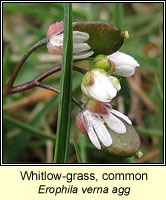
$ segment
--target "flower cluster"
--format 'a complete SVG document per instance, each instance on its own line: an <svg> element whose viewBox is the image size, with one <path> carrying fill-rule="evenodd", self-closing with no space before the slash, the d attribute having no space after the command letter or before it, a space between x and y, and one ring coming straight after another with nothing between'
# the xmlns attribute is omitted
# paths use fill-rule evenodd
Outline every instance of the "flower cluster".
<svg viewBox="0 0 166 200"><path fill-rule="evenodd" d="M110 147L114 142L111 135L111 131L115 132L115 133L124 135L127 131L127 127L132 125L132 123L128 117L116 110L112 109L111 105L109 104L113 98L115 98L118 92L121 88L120 82L116 76L120 76L127 77L131 76L135 74L136 67L140 66L138 62L131 56L125 53L119 52L115 46L116 42L113 42L114 50L112 54L107 56L100 54L94 58L94 68L83 75L81 87L83 93L92 99L85 105L83 110L77 115L76 124L77 128L84 134L89 137L90 140L96 148L101 149L101 147ZM73 60L84 59L90 57L96 53L94 47L90 46L89 39L91 39L89 34L85 30L85 32L74 30L73 33ZM48 28L47 36L48 40L47 47L49 52L58 55L62 55L63 51L63 31L64 25L62 21L56 23L52 25ZM128 32L124 32L124 38L128 37Z"/></svg>
<svg viewBox="0 0 166 200"><path fill-rule="evenodd" d="M117 93L121 88L119 80L113 75L117 75L127 77L134 75L135 71L135 68L139 66L138 62L132 57L124 53L118 51L108 56L101 55L97 56L94 60L94 69L86 73L83 77L81 86L82 92L91 98L91 99L83 110L78 114L76 122L77 127L83 134L87 135L92 143L96 148L101 149L101 147L110 147L114 141L111 136L111 132L109 129L113 131L118 134L125 134L127 130L123 120L131 127L132 123L128 117L118 111L111 108L110 103L112 99L116 97Z"/></svg>

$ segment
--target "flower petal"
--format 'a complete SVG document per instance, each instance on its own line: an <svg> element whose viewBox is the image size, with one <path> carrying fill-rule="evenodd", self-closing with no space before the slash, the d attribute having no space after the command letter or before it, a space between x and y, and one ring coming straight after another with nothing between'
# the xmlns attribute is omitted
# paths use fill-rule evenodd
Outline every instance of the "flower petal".
<svg viewBox="0 0 166 200"><path fill-rule="evenodd" d="M57 22L49 26L47 33L47 37L49 37L53 35L57 35L61 33L63 31L64 27L64 22L62 21L58 22Z"/></svg>
<svg viewBox="0 0 166 200"><path fill-rule="evenodd" d="M116 71L112 73L115 75L119 75L122 76L127 77L131 76L135 74L135 67L126 65L122 65L124 66L116 66Z"/></svg>
<svg viewBox="0 0 166 200"><path fill-rule="evenodd" d="M63 47L63 33L58 35L52 35L49 39L49 41L53 46L57 46L62 45Z"/></svg>
<svg viewBox="0 0 166 200"><path fill-rule="evenodd" d="M114 109L111 109L111 113L112 113L117 116L121 118L126 121L129 125L132 125L132 122L127 116L120 112Z"/></svg>
<svg viewBox="0 0 166 200"><path fill-rule="evenodd" d="M101 149L101 144L100 146L99 140L93 127L92 123L92 119L91 115L92 116L90 112L86 110L83 114L84 114L84 118L87 130L88 130L88 134L89 138L93 144L96 148Z"/></svg>
<svg viewBox="0 0 166 200"><path fill-rule="evenodd" d="M121 120L120 120L112 114L111 113L108 115L104 115L102 116L109 127L111 129L117 133L122 134L126 133L126 127Z"/></svg>
<svg viewBox="0 0 166 200"><path fill-rule="evenodd" d="M88 136L88 130L87 130L85 122L84 117L82 112L81 112L77 115L76 120L76 126L79 131L85 135Z"/></svg>
<svg viewBox="0 0 166 200"><path fill-rule="evenodd" d="M89 57L93 55L95 53L92 51L87 51L74 55L73 56L73 60L84 59Z"/></svg>
<svg viewBox="0 0 166 200"><path fill-rule="evenodd" d="M129 65L137 67L140 66L138 62L131 56L125 53L117 51L117 52L114 53L108 56L108 58L114 62L117 67L121 65L124 66L122 65L127 65L127 66Z"/></svg>
<svg viewBox="0 0 166 200"><path fill-rule="evenodd" d="M99 140L97 136L95 131L94 130L92 125L88 126L88 134L89 138L94 146L98 149L101 149L101 144L100 146Z"/></svg>
<svg viewBox="0 0 166 200"><path fill-rule="evenodd" d="M95 79L98 83L98 84L102 85L103 89L104 90L106 91L110 98L111 99L115 97L117 92L117 90L114 86L112 82L112 80L110 80L110 76L106 76L108 75L102 73L98 74L99 73L95 70L93 70L96 75L96 79Z"/></svg>
<svg viewBox="0 0 166 200"><path fill-rule="evenodd" d="M86 109L92 113L99 115L101 114L102 116L102 114L105 115L109 114L109 110L105 104L105 103L98 101L94 99L92 100L90 100L86 105Z"/></svg>
<svg viewBox="0 0 166 200"><path fill-rule="evenodd" d="M102 74L103 73L97 74L94 73L95 76L94 81L95 79L95 83L91 86L89 88L90 91L89 92L93 98L94 98L100 101L104 102L108 102L116 96L117 92L117 90L116 90L107 76ZM94 69L93 72L95 72Z"/></svg>
<svg viewBox="0 0 166 200"><path fill-rule="evenodd" d="M91 116L91 122L99 139L104 146L109 147L112 143L112 139L110 134L104 125L101 121L101 120L98 116L92 115Z"/></svg>
<svg viewBox="0 0 166 200"><path fill-rule="evenodd" d="M75 54L86 51L90 49L90 46L86 43L73 43L73 53L77 53Z"/></svg>
<svg viewBox="0 0 166 200"><path fill-rule="evenodd" d="M89 38L89 34L84 32L78 31L73 31L73 42L76 43L81 43L88 40Z"/></svg>

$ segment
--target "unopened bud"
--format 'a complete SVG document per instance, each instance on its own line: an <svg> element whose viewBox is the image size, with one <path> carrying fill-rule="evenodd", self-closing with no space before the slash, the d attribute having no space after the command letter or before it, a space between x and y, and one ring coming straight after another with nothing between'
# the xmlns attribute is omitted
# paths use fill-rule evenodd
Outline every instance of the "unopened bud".
<svg viewBox="0 0 166 200"><path fill-rule="evenodd" d="M111 63L109 59L104 55L101 54L101 55L96 56L94 60L94 67L97 68L102 69L108 72L109 70L110 72L111 67Z"/></svg>

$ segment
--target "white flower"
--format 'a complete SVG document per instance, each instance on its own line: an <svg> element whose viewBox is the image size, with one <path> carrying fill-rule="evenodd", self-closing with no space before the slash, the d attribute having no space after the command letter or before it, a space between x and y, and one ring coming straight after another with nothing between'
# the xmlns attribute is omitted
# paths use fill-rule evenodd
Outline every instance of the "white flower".
<svg viewBox="0 0 166 200"><path fill-rule="evenodd" d="M131 56L127 54L126 54L118 51L106 57L112 62L112 63L114 66L113 73L114 75L118 75L122 76L127 77L131 76L135 74L135 68L140 66L138 62Z"/></svg>
<svg viewBox="0 0 166 200"><path fill-rule="evenodd" d="M76 124L78 129L83 133L88 136L91 141L96 148L101 149L101 145L107 147L108 147L113 143L112 139L111 134L107 128L106 129L106 125L113 131L117 133L118 134L125 134L126 132L126 127L122 121L120 120L122 119L126 121L129 125L133 125L132 124L128 117L116 110L112 109L109 105L95 100L91 100L88 104L86 109L80 112L77 117ZM93 111L93 112L90 111L94 110Z"/></svg>
<svg viewBox="0 0 166 200"><path fill-rule="evenodd" d="M121 88L120 84L117 78L112 76L109 76L104 70L98 69L94 69L92 70L87 72L83 77L82 81L81 88L84 93L91 98L95 99L99 101L105 102L109 102L115 97L117 93Z"/></svg>
<svg viewBox="0 0 166 200"><path fill-rule="evenodd" d="M83 110L85 111L80 112L78 116L77 117L77 122L78 124L78 120L82 120L82 122L84 126L88 136L91 141L96 148L101 149L101 142L104 146L109 147L112 143L112 139L110 134L102 122L100 118L96 115L95 115L87 110ZM78 128L78 125L77 126Z"/></svg>
<svg viewBox="0 0 166 200"><path fill-rule="evenodd" d="M49 28L47 32L47 36L48 40L47 47L49 52L56 55L62 55L63 53L63 23L62 21L51 25ZM89 34L84 32L77 31L73 31L73 58L74 60L79 59L83 59L91 56L94 52L90 50L90 46L86 42L89 38Z"/></svg>

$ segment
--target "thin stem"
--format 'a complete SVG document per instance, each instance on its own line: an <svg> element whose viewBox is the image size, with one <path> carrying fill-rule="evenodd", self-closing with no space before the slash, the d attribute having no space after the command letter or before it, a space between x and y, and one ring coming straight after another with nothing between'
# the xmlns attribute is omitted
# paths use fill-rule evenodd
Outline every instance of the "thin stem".
<svg viewBox="0 0 166 200"><path fill-rule="evenodd" d="M16 93L21 92L34 87L39 86L39 82L40 82L46 78L54 73L55 73L61 70L61 65L57 65L59 66L54 67L51 69L45 72L33 80L15 87L7 88L4 89L4 96L5 96ZM73 68L74 70L79 72L83 74L85 74L88 70L83 69L75 66L73 66ZM53 91L54 91L55 87L54 90L52 87ZM43 86L44 88L44 85Z"/></svg>
<svg viewBox="0 0 166 200"><path fill-rule="evenodd" d="M38 48L47 44L48 41L47 38L45 38L39 41L31 47L21 59L17 65L13 73L12 74L10 79L7 84L5 89L4 90L4 96L6 96L7 95L9 90L11 89L18 74L21 68L27 59L31 54L34 51Z"/></svg>
<svg viewBox="0 0 166 200"><path fill-rule="evenodd" d="M7 95L8 95L24 91L31 88L38 87L36 86L50 90L59 94L60 92L60 90L52 86L45 84L41 83L42 79L43 80L54 73L60 71L61 69L61 65L59 65L45 72L33 80L28 82L15 87L10 88L6 94ZM82 108L83 103L76 99L77 98L72 97L72 100L81 110ZM84 74L85 72L89 71L75 66L73 68L74 70Z"/></svg>
<svg viewBox="0 0 166 200"><path fill-rule="evenodd" d="M44 88L50 90L59 94L60 92L60 90L52 86L45 84L44 84L40 82L36 82L36 85L39 87Z"/></svg>
<svg viewBox="0 0 166 200"><path fill-rule="evenodd" d="M73 66L73 70L77 71L83 74L86 74L84 73L88 72L88 70L75 66Z"/></svg>
<svg viewBox="0 0 166 200"><path fill-rule="evenodd" d="M39 85L39 87L47 89L55 92L59 94L60 92L60 90L52 86L38 82L36 83L38 87ZM78 100L74 97L72 97L72 101L81 109L83 109L82 106L83 108L83 103Z"/></svg>
<svg viewBox="0 0 166 200"><path fill-rule="evenodd" d="M49 70L45 72L36 78L36 81L40 82L49 76L61 70L61 65L57 65L59 66L56 66Z"/></svg>

